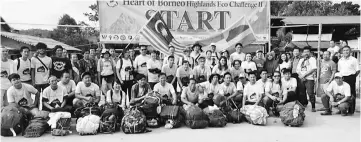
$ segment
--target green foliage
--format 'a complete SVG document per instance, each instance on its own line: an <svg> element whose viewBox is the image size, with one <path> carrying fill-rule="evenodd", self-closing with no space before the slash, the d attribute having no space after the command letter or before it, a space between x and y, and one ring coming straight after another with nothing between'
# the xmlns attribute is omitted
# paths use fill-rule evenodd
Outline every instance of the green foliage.
<svg viewBox="0 0 361 142"><path fill-rule="evenodd" d="M334 4L330 1L276 1L272 1L271 4L271 15L274 16L337 16L356 15L360 15L360 5L356 4L354 4L351 2L346 2L336 3Z"/></svg>

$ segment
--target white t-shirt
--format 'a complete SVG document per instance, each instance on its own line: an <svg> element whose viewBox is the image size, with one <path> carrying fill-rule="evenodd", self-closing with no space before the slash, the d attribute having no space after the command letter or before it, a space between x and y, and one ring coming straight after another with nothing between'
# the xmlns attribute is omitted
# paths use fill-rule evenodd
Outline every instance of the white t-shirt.
<svg viewBox="0 0 361 142"><path fill-rule="evenodd" d="M218 74L222 76L227 72L230 72L230 66L228 66L228 69L224 70L224 67L223 70L219 70L219 66L218 68L219 65L217 65L213 68L212 73L214 74Z"/></svg>
<svg viewBox="0 0 361 142"><path fill-rule="evenodd" d="M190 55L195 61L196 63L198 59L203 56L204 58L204 53L201 52L197 54L194 50L193 53L192 51Z"/></svg>
<svg viewBox="0 0 361 142"><path fill-rule="evenodd" d="M281 80L282 84L282 89L284 94L288 92L288 90L294 90L297 86L297 81L296 79L291 77L290 80L286 81L283 77Z"/></svg>
<svg viewBox="0 0 361 142"><path fill-rule="evenodd" d="M247 62L249 61L245 61L241 63L241 68L245 70L251 69L252 71L256 71L257 70L257 66L256 66L255 62L251 61Z"/></svg>
<svg viewBox="0 0 361 142"><path fill-rule="evenodd" d="M357 59L355 57L351 56L350 57L346 59L347 58L343 57L339 60L337 66L338 64L338 70L342 76L348 76L354 74L358 71L360 70L359 64Z"/></svg>
<svg viewBox="0 0 361 142"><path fill-rule="evenodd" d="M174 58L174 62L173 62L175 66L178 66L179 61L179 57L174 55L173 54ZM166 55L163 59L163 65L169 64L168 63L168 59L169 55Z"/></svg>
<svg viewBox="0 0 361 142"><path fill-rule="evenodd" d="M166 76L174 75L172 76L175 77L176 77L177 67L177 66L178 65L174 64L171 69L169 66L169 64L164 64L161 71L166 74Z"/></svg>
<svg viewBox="0 0 361 142"><path fill-rule="evenodd" d="M264 89L266 85L266 84L268 81L267 79L266 82L263 82L262 79L259 79L256 83L260 84L263 88Z"/></svg>
<svg viewBox="0 0 361 142"><path fill-rule="evenodd" d="M49 69L46 69L43 65L36 57L32 57L31 60L31 68L34 69L35 69L35 84L48 84L48 80L50 71L49 72L52 61L52 59L50 57L46 56L42 58L40 56L39 58L47 67Z"/></svg>
<svg viewBox="0 0 361 142"><path fill-rule="evenodd" d="M22 58L18 58L18 59L13 60L14 64L14 67L19 75L20 75L20 80L23 81L27 81L31 80L31 74L30 70L31 68L31 64L30 59L26 59L26 60L25 62ZM18 61L20 61L19 69L17 71Z"/></svg>
<svg viewBox="0 0 361 142"><path fill-rule="evenodd" d="M330 47L326 50L330 52L331 52L331 56L335 56L333 55L337 52L339 52L340 48L340 47L335 45L334 47Z"/></svg>
<svg viewBox="0 0 361 142"><path fill-rule="evenodd" d="M112 62L111 59L107 60L103 58L98 61L97 71L100 72L101 76L106 76L114 74L113 67L114 67Z"/></svg>
<svg viewBox="0 0 361 142"><path fill-rule="evenodd" d="M116 69L120 69L121 79L124 81L133 80L134 78L134 76L132 75L130 75L130 71L125 71L125 68L129 67L133 68L134 66L133 67L132 63L130 59L124 60L126 59L120 59L122 60L118 60L116 65ZM122 68L121 65L121 61L122 63Z"/></svg>
<svg viewBox="0 0 361 142"><path fill-rule="evenodd" d="M237 84L237 91L243 91L244 90L244 86L246 86L240 81L238 81ZM248 83L247 81L246 85Z"/></svg>
<svg viewBox="0 0 361 142"><path fill-rule="evenodd" d="M182 66L178 68L176 72L176 77L181 77L179 78L187 77L191 77L192 73L192 69L188 67L188 70L186 71L183 66Z"/></svg>
<svg viewBox="0 0 361 142"><path fill-rule="evenodd" d="M179 62L179 66L182 66L183 65L183 61L188 61L191 69L194 65L194 58L192 57L188 57L184 56L186 57L180 58Z"/></svg>
<svg viewBox="0 0 361 142"><path fill-rule="evenodd" d="M282 89L280 85L281 84L277 84L272 82L266 82L265 87L265 92L269 92L267 93L272 94L278 92L281 96L281 91L282 93L281 89Z"/></svg>
<svg viewBox="0 0 361 142"><path fill-rule="evenodd" d="M65 88L68 94L72 92L75 92L76 88L76 84L73 80L69 80L68 84L63 84L63 82L61 81L58 82L57 85Z"/></svg>
<svg viewBox="0 0 361 142"><path fill-rule="evenodd" d="M159 78L158 80L158 74L156 73L152 73L148 70L150 69L154 69L156 68L160 70L162 69L162 67L161 62L158 60L153 61L152 59L151 59L147 61L147 68L148 78L148 82L158 82Z"/></svg>
<svg viewBox="0 0 361 142"><path fill-rule="evenodd" d="M9 88L12 85L9 79L8 78L9 75L15 72L16 72L16 70L13 65L13 61L8 59L6 62L1 61L1 78L0 76L1 82L1 89L5 90Z"/></svg>
<svg viewBox="0 0 361 142"><path fill-rule="evenodd" d="M155 91L159 93L163 96L163 95L167 95L169 97L167 98L171 98L174 97L170 94L175 94L175 90L173 86L173 85L170 84L166 82L165 85L166 86L162 86L160 82L158 83L154 86L153 92L154 91Z"/></svg>
<svg viewBox="0 0 361 142"><path fill-rule="evenodd" d="M199 85L205 88L204 91L207 94L213 93L215 95L223 95L224 93L222 89L222 88L221 84L218 84L218 83L215 85L214 85L211 83L207 81L207 82L200 83Z"/></svg>
<svg viewBox="0 0 361 142"><path fill-rule="evenodd" d="M31 96L31 94L35 94L39 91L32 86L28 84L24 83L22 83L22 85L21 89L17 89L13 86L10 87L7 91L7 99L9 103L17 103L23 98L25 98L27 100L28 104L27 106L29 106L33 104L33 100Z"/></svg>
<svg viewBox="0 0 361 142"><path fill-rule="evenodd" d="M247 99L247 101L252 102L256 102L261 96L264 92L264 89L259 89L262 88L262 85L258 83L253 84L253 85L249 82L245 85L244 90L244 95L246 95ZM255 92L255 96L254 94Z"/></svg>
<svg viewBox="0 0 361 142"><path fill-rule="evenodd" d="M101 96L101 92L98 85L97 85L93 83L90 83L92 84L88 87L86 87L84 82L79 82L76 87L75 93L78 94L76 93L80 93L80 95L85 96L89 94L90 94L94 97L97 96Z"/></svg>
<svg viewBox="0 0 361 142"><path fill-rule="evenodd" d="M134 67L138 69L138 73L142 74L147 76L148 74L147 65L147 61L151 59L148 55L144 56L142 55L138 55L135 59L134 63Z"/></svg>
<svg viewBox="0 0 361 142"><path fill-rule="evenodd" d="M339 93L344 96L347 97L351 96L350 85L348 83L344 82L343 83L340 87L335 80L331 82L327 88L328 93L329 92L332 92L334 96L335 95Z"/></svg>
<svg viewBox="0 0 361 142"><path fill-rule="evenodd" d="M237 92L237 90L236 86L233 82L229 82L231 83L227 86L225 82L224 81L221 85L221 88L224 95L228 94L228 92L231 96L232 95L236 92Z"/></svg>
<svg viewBox="0 0 361 142"><path fill-rule="evenodd" d="M67 94L67 92L66 88L65 88L61 86L57 86L59 87L55 90L54 90L49 86L45 88L43 92L43 98L45 98L49 100L48 103L50 103L55 100L58 99L62 104L64 96L68 95Z"/></svg>
<svg viewBox="0 0 361 142"><path fill-rule="evenodd" d="M115 91L111 90L108 90L106 96L106 102L111 103L113 102L117 102L121 103L121 107L124 108L126 107L124 106L129 106L129 100L128 95L125 95L127 94L123 91L119 91L117 94ZM111 95L111 92L113 91L113 95Z"/></svg>
<svg viewBox="0 0 361 142"><path fill-rule="evenodd" d="M306 59L304 58L300 59L298 63L297 69L297 73L300 75L303 75L310 70L317 69L316 60L314 57L310 57L308 60L304 61ZM315 72L311 74L310 74L306 77L305 78L305 79L310 80L314 80L314 76L313 75Z"/></svg>
<svg viewBox="0 0 361 142"><path fill-rule="evenodd" d="M290 69L291 67L291 62L289 61L287 62L282 62L282 64L279 64L279 68L277 68L277 71L281 71L286 68L286 69Z"/></svg>
<svg viewBox="0 0 361 142"><path fill-rule="evenodd" d="M202 75L206 77L207 80L208 78L211 74L211 68L206 66L203 68L199 67L201 66L196 66L195 68L194 66L193 73L193 77L196 78L197 78Z"/></svg>
<svg viewBox="0 0 361 142"><path fill-rule="evenodd" d="M237 60L239 60L243 62L244 60L245 62L245 56L246 56L242 51L240 54L236 52L235 52L230 55L230 59L232 59L232 61Z"/></svg>

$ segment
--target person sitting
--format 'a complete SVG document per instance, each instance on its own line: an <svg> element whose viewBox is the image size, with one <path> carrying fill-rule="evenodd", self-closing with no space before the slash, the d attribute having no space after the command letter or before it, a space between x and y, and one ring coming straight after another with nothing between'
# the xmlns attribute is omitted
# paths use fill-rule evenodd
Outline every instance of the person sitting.
<svg viewBox="0 0 361 142"><path fill-rule="evenodd" d="M282 99L279 103L280 104L285 104L289 102L297 100L296 91L295 93L297 86L297 80L295 78L291 77L291 69L284 69L283 73L284 77L281 79L282 89L282 94L283 98Z"/></svg>
<svg viewBox="0 0 361 142"><path fill-rule="evenodd" d="M124 111L127 107L128 109L130 106L128 95L122 90L121 86L121 82L118 80L116 80L113 85L113 89L108 91L106 95L106 102L109 103L113 103L118 104Z"/></svg>
<svg viewBox="0 0 361 142"><path fill-rule="evenodd" d="M351 103L351 95L350 86L348 83L344 82L342 77L343 77L340 73L336 73L335 75L335 79L331 82L329 86L327 87L326 94L321 97L322 103L325 109L325 112L321 113L321 115L332 115L331 107L338 107L339 111L336 112L336 114L340 114L343 116L347 116L348 111Z"/></svg>
<svg viewBox="0 0 361 142"><path fill-rule="evenodd" d="M211 74L209 78L209 81L207 82L200 83L199 85L203 87L207 95L208 94L213 94L214 96L219 95L223 95L223 92L220 91L222 91L221 86L219 83L220 75L218 74Z"/></svg>
<svg viewBox="0 0 361 142"><path fill-rule="evenodd" d="M256 79L257 77L256 75L257 73L253 71L252 71L248 73L249 79L249 83L246 84L244 88L242 104L242 106L249 105L259 105L259 104L261 101L262 95L264 92L264 87L263 89L262 84L256 83Z"/></svg>
<svg viewBox="0 0 361 142"><path fill-rule="evenodd" d="M98 104L100 100L101 91L99 88L99 86L94 83L91 82L91 74L88 72L84 72L81 76L82 82L79 82L76 87L75 93L75 97L76 97L73 101L73 106L76 108L82 107L86 105L88 103L93 103Z"/></svg>
<svg viewBox="0 0 361 142"><path fill-rule="evenodd" d="M65 105L70 105L70 106L74 105L72 103L75 97L75 94L76 84L73 79L72 81L70 78L70 74L68 72L64 72L62 75L61 79L57 84L57 85L65 88L67 92L66 91L67 95L67 99L66 103L68 103Z"/></svg>
<svg viewBox="0 0 361 142"><path fill-rule="evenodd" d="M281 75L280 72L276 71L273 74L273 78L272 82L267 82L265 86L265 96L263 99L263 103L265 106L265 108L268 112L270 108L271 107L276 107L278 103L283 102L282 95L281 79Z"/></svg>
<svg viewBox="0 0 361 142"><path fill-rule="evenodd" d="M237 95L233 97L233 101L235 101L235 102L238 106L238 108L240 108L242 104L243 96L244 87L248 82L246 76L246 74L245 73L241 73L238 77L238 80L236 88L237 90Z"/></svg>
<svg viewBox="0 0 361 142"><path fill-rule="evenodd" d="M261 79L260 79L256 82L260 84L264 87L262 88L265 88L266 83L268 80L267 76L268 74L267 70L261 70L260 75Z"/></svg>
<svg viewBox="0 0 361 142"><path fill-rule="evenodd" d="M161 95L158 97L162 98L163 103L167 104L168 105L176 105L177 103L177 96L175 92L174 87L170 84L166 82L166 74L164 73L160 73L159 76L160 82L155 85L153 91L157 93L155 94Z"/></svg>
<svg viewBox="0 0 361 142"><path fill-rule="evenodd" d="M43 106L43 110L53 112L70 112L72 106L66 105L68 96L66 88L63 87L58 85L57 78L58 77L52 76L49 77L49 84L51 85L44 89L42 96L43 97L42 101L44 108Z"/></svg>
<svg viewBox="0 0 361 142"><path fill-rule="evenodd" d="M230 100L231 98L233 102L233 98L235 98L238 94L238 92L236 86L232 81L231 83L232 78L231 73L228 72L224 74L224 81L221 85L221 88L223 93L226 98L226 101Z"/></svg>
<svg viewBox="0 0 361 142"><path fill-rule="evenodd" d="M182 90L181 99L182 103L189 105L196 105L198 102L199 95L199 91L197 89L196 80L194 78L190 78L190 82L188 86L184 88L183 92Z"/></svg>
<svg viewBox="0 0 361 142"><path fill-rule="evenodd" d="M136 77L136 79L138 82L132 86L131 93L130 105L136 105L142 101L145 97L147 94L152 92L152 90L149 83L146 82L146 76L142 74L138 74Z"/></svg>
<svg viewBox="0 0 361 142"><path fill-rule="evenodd" d="M199 57L198 62L198 66L194 67L193 72L193 78L195 78L197 83L200 83L208 81L207 79L208 79L211 73L211 68L207 66L205 66L205 58L203 57Z"/></svg>
<svg viewBox="0 0 361 142"><path fill-rule="evenodd" d="M7 100L9 104L9 105L13 106L18 107L20 111L30 117L36 115L34 114L40 110L37 107L37 103L39 102L38 97L39 99L39 93L37 89L30 85L25 83L22 83L20 79L20 75L16 73L11 73L8 77L12 85L7 91ZM31 94L35 94L35 103L33 100L31 96Z"/></svg>

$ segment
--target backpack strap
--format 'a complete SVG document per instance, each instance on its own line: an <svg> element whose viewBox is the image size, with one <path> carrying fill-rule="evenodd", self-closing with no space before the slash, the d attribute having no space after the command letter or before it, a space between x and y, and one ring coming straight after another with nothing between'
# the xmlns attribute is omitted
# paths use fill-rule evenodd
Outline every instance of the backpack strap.
<svg viewBox="0 0 361 142"><path fill-rule="evenodd" d="M44 67L48 70L50 70L48 68L38 56L34 57L39 60Z"/></svg>
<svg viewBox="0 0 361 142"><path fill-rule="evenodd" d="M113 90L109 90L111 91L110 94L110 99L113 104Z"/></svg>
<svg viewBox="0 0 361 142"><path fill-rule="evenodd" d="M18 62L17 66L17 70L19 70L20 66L20 58L17 58L17 62Z"/></svg>

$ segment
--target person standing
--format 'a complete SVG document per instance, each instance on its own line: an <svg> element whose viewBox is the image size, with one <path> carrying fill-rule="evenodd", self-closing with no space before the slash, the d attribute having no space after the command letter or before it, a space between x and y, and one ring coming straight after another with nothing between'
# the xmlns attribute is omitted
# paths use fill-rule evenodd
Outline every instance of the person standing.
<svg viewBox="0 0 361 142"><path fill-rule="evenodd" d="M351 49L349 46L344 46L342 49L342 51L343 57L339 60L338 65L338 70L343 78L345 82L349 84L351 91L351 99L352 101L351 106L349 112L349 114L353 114L355 110L356 104L356 79L360 72L359 63L357 59L355 57L351 56Z"/></svg>
<svg viewBox="0 0 361 142"><path fill-rule="evenodd" d="M320 64L321 68L320 67L319 82L319 90L316 92L320 93L316 95L321 96L325 94L326 92L327 87L332 81L336 72L337 68L336 69L336 64L332 61L330 57L331 57L331 52L327 51L326 50L323 54L323 59Z"/></svg>
<svg viewBox="0 0 361 142"><path fill-rule="evenodd" d="M267 71L268 72L268 76L271 76L276 70L278 66L278 62L275 58L275 56L274 52L269 52L268 54L267 52L266 59L267 57L265 64L264 62L264 67Z"/></svg>
<svg viewBox="0 0 361 142"><path fill-rule="evenodd" d="M1 50L2 51L1 54L1 86L1 106L6 106L8 103L6 97L6 93L9 88L12 85L9 79L8 78L9 75L15 72L16 72L16 70L14 66L13 61L8 59L8 49L7 49L4 47L2 47Z"/></svg>
<svg viewBox="0 0 361 142"><path fill-rule="evenodd" d="M140 49L141 54L136 57L134 62L135 70L140 74L142 74L146 76L146 77L148 76L147 61L151 59L150 58L146 53L147 53L147 47L143 45L143 47L142 45Z"/></svg>
<svg viewBox="0 0 361 142"><path fill-rule="evenodd" d="M151 59L147 61L147 65L148 81L152 89L153 89L155 84L159 82L158 74L162 72L161 71L162 66L160 61L158 60L157 59L157 53L154 51L152 51L151 54Z"/></svg>
<svg viewBox="0 0 361 142"><path fill-rule="evenodd" d="M119 60L118 61L116 67L116 71L118 79L120 82L122 88L120 89L124 91L127 93L129 99L131 96L131 87L133 86L134 82L134 70L133 61L130 59L129 50L125 49L123 54L123 58Z"/></svg>
<svg viewBox="0 0 361 142"><path fill-rule="evenodd" d="M306 93L308 94L312 108L312 112L316 112L315 107L315 102L316 100L314 90L315 81L314 80L314 73L316 72L317 68L316 64L317 62L315 58L310 56L311 52L310 53L311 47L309 46L307 46L303 48L303 52L304 58L300 59L296 70L299 77L299 78L302 82L300 85L301 87L299 91L302 91L299 96L301 100L299 101L305 106L307 106L307 100Z"/></svg>
<svg viewBox="0 0 361 142"><path fill-rule="evenodd" d="M167 60L168 60L167 64L164 64L162 67L161 73L162 72L166 74L167 82L171 84L172 84L175 89L177 88L177 80L176 76L177 66L174 62L174 56L168 56Z"/></svg>
<svg viewBox="0 0 361 142"><path fill-rule="evenodd" d="M119 59L117 56L117 54L114 48L112 46L109 50L111 60L113 61L114 65L115 67L115 65Z"/></svg>
<svg viewBox="0 0 361 142"><path fill-rule="evenodd" d="M177 92L181 92L182 91L184 87L188 86L189 82L189 80L192 74L192 70L189 66L189 62L187 61L183 61L183 62L182 66L177 69L176 74L178 84L177 88Z"/></svg>
<svg viewBox="0 0 361 142"><path fill-rule="evenodd" d="M332 39L329 44L330 44L330 47L326 50L328 51L332 54L330 56L332 60L332 58L333 58L335 54L339 52L340 48L339 45L338 47Z"/></svg>
<svg viewBox="0 0 361 142"><path fill-rule="evenodd" d="M215 61L213 62L218 63L218 61L221 56L217 51L216 53L216 44L214 43L212 43L210 44L211 48L211 55L212 61Z"/></svg>
<svg viewBox="0 0 361 142"><path fill-rule="evenodd" d="M195 65L193 66L197 66L198 64L198 60L202 55L203 57L202 53L203 54L202 46L200 44L196 43L197 44L194 44L192 48L193 52L191 52L191 56L194 60L195 61Z"/></svg>
<svg viewBox="0 0 361 142"><path fill-rule="evenodd" d="M114 81L116 77L114 64L110 57L110 53L107 51L105 51L102 56L104 57L100 59L99 59L97 67L98 75L98 80L100 80L101 85L101 89L104 94L106 94L107 91L112 89L112 86Z"/></svg>
<svg viewBox="0 0 361 142"><path fill-rule="evenodd" d="M32 73L31 77L32 79L32 83L36 89L40 92L46 88L49 84L48 83L48 79L50 74L50 70L53 62L52 63L52 58L51 58L47 56L45 51L47 47L47 45L43 43L40 42L35 46L39 54L38 55L31 58L31 73Z"/></svg>
<svg viewBox="0 0 361 142"><path fill-rule="evenodd" d="M32 83L30 69L31 71L31 62L29 58L28 58L29 56L30 48L26 46L22 46L20 49L20 52L22 56L21 58L18 58L13 61L14 63L14 67L16 67L16 71L20 76L20 80L24 83L30 84Z"/></svg>
<svg viewBox="0 0 361 142"><path fill-rule="evenodd" d="M180 66L183 65L183 62L186 61L189 63L189 67L192 69L193 69L195 62L193 57L191 57L191 54L192 50L188 47L183 51L184 53L184 55L181 59L179 64Z"/></svg>
<svg viewBox="0 0 361 142"><path fill-rule="evenodd" d="M169 49L170 55L165 56L163 60L163 65L165 65L169 63L169 57L172 56L173 56L173 64L175 64L176 68L178 67L177 63L179 63L179 59L180 58L176 57L175 52L175 47L173 46L169 46Z"/></svg>
<svg viewBox="0 0 361 142"><path fill-rule="evenodd" d="M205 65L211 68L211 71L217 63L218 62L218 58L212 58L212 51L211 50L207 50L206 53L205 61Z"/></svg>
<svg viewBox="0 0 361 142"><path fill-rule="evenodd" d="M243 47L244 46L240 43L237 43L235 46L236 50L237 51L233 53L230 55L230 59L232 63L234 60L239 60L243 62L244 60L245 62L245 57L246 57L245 53L241 52L241 50Z"/></svg>
<svg viewBox="0 0 361 142"><path fill-rule="evenodd" d="M282 53L280 57L278 64L279 62L279 64L276 70L277 71L281 72L281 74L283 74L283 70L286 69L291 69L291 63L289 59L290 58L288 58L286 53Z"/></svg>
<svg viewBox="0 0 361 142"><path fill-rule="evenodd" d="M257 67L255 63L255 62L252 61L252 55L249 53L247 53L246 56L246 60L241 63L241 68L244 69L245 73L248 73L253 71L257 71Z"/></svg>
<svg viewBox="0 0 361 142"><path fill-rule="evenodd" d="M256 53L256 55L253 59L253 60L256 64L257 68L257 74L258 72L257 77L261 76L260 75L261 71L264 67L265 60L263 56L263 51L261 50L257 50Z"/></svg>
<svg viewBox="0 0 361 142"><path fill-rule="evenodd" d="M293 50L293 57L291 59L292 77L296 78L297 77L298 79L297 75L297 71L296 73L297 66L299 62L300 58L301 60L300 52L300 48L298 47L294 47Z"/></svg>
<svg viewBox="0 0 361 142"><path fill-rule="evenodd" d="M71 57L71 62L73 74L72 72L73 77L72 75L73 80L77 83L80 81L80 74L79 70L80 66L79 64L78 55L76 54L72 54Z"/></svg>
<svg viewBox="0 0 361 142"><path fill-rule="evenodd" d="M85 72L89 72L91 74L91 78L92 82L95 82L93 83L98 84L97 73L97 63L95 59L91 58L90 57L90 51L86 49L85 51L84 49L83 55L83 59L79 60L79 76Z"/></svg>
<svg viewBox="0 0 361 142"><path fill-rule="evenodd" d="M50 69L50 75L54 75L59 81L62 75L65 71L70 73L71 78L72 76L72 66L71 62L69 58L64 58L63 55L63 50L65 49L61 46L60 45L56 45L54 48L54 52L55 56L51 57L52 61L51 63L52 65Z"/></svg>

